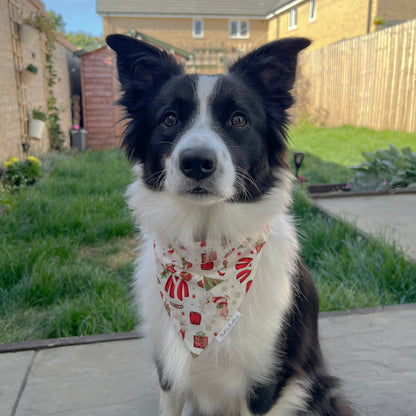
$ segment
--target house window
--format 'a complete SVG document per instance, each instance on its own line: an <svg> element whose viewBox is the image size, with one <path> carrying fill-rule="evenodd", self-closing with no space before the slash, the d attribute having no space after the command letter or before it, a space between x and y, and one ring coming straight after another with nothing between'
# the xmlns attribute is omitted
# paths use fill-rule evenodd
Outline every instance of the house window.
<svg viewBox="0 0 416 416"><path fill-rule="evenodd" d="M193 20L192 32L194 38L202 38L204 35L204 27L203 20Z"/></svg>
<svg viewBox="0 0 416 416"><path fill-rule="evenodd" d="M249 38L249 22L247 21L230 21L229 26L230 39L231 38Z"/></svg>
<svg viewBox="0 0 416 416"><path fill-rule="evenodd" d="M289 10L288 19L288 29L291 30L297 28L297 8L293 8Z"/></svg>
<svg viewBox="0 0 416 416"><path fill-rule="evenodd" d="M310 0L309 11L309 22L311 22L315 21L316 17L316 0Z"/></svg>

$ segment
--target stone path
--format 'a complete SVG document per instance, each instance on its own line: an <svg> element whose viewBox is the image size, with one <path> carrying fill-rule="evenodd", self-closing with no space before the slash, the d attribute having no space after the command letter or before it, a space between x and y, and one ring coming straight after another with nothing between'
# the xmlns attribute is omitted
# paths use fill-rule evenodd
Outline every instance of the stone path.
<svg viewBox="0 0 416 416"><path fill-rule="evenodd" d="M409 193L407 194L347 197L314 199L316 206L331 215L337 217L344 219L354 224L362 231L368 234L372 234L391 241L393 240L400 244L406 253L416 261L416 193Z"/></svg>
<svg viewBox="0 0 416 416"><path fill-rule="evenodd" d="M56 348L5 353L0 354L0 416L158 416L158 387L156 374L144 339L131 339L124 341L103 342ZM359 310L352 313L322 313L319 322L322 344L331 372L343 379L345 393L354 404L359 416L415 416L416 409L416 304L389 307L382 309Z"/></svg>

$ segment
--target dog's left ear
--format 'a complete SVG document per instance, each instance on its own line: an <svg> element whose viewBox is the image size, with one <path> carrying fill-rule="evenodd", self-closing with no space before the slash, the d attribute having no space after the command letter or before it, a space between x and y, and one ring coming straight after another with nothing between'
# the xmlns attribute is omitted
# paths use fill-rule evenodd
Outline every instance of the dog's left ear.
<svg viewBox="0 0 416 416"><path fill-rule="evenodd" d="M259 48L238 60L230 67L229 72L234 73L247 80L254 86L253 81L260 86L263 92L278 96L287 95L288 91L292 88L295 80L297 60L299 52L310 45L311 41L305 38L287 38L275 41Z"/></svg>

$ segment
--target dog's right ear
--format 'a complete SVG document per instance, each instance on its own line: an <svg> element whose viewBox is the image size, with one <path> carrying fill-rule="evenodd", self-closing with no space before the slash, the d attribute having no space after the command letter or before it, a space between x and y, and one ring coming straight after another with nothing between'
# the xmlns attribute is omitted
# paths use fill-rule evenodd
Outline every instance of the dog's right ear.
<svg viewBox="0 0 416 416"><path fill-rule="evenodd" d="M185 70L178 63L173 55L165 51L163 51L147 43L125 35L112 34L106 37L106 41L109 47L115 51L117 55L117 67L120 81L123 89L128 85L138 90L145 91L153 85L159 83L163 83L173 76L182 74Z"/></svg>

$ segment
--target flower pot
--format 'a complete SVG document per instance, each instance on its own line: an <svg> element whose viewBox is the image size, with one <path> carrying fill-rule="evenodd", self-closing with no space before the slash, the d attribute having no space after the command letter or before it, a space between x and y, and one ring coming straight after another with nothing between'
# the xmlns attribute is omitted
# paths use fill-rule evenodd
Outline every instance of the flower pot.
<svg viewBox="0 0 416 416"><path fill-rule="evenodd" d="M20 72L21 82L26 85L29 85L31 81L32 81L36 74L26 69L25 69Z"/></svg>
<svg viewBox="0 0 416 416"><path fill-rule="evenodd" d="M86 144L87 130L80 128L82 129L75 130L71 130L70 134L71 140L71 147L76 148L80 150L85 150L86 148Z"/></svg>
<svg viewBox="0 0 416 416"><path fill-rule="evenodd" d="M40 140L43 136L46 126L45 122L41 120L34 119L30 119L29 124L29 137L33 138L38 139Z"/></svg>
<svg viewBox="0 0 416 416"><path fill-rule="evenodd" d="M38 32L37 29L36 29L29 25L24 23L24 24L19 25L19 36L22 44L29 46L32 44L37 37Z"/></svg>

